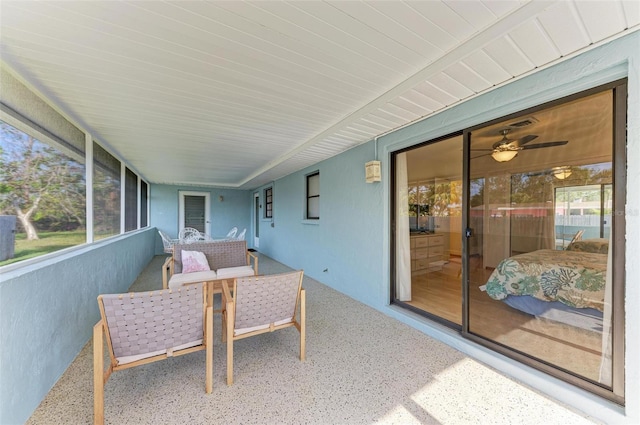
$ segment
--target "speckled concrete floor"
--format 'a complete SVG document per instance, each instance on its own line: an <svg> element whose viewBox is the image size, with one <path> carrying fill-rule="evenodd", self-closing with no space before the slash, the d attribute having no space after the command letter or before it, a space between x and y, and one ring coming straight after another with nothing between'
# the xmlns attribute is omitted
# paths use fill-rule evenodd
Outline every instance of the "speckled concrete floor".
<svg viewBox="0 0 640 425"><path fill-rule="evenodd" d="M305 276L303 284L307 292L307 360L301 363L298 358L298 332L292 328L239 341L235 343L234 386L226 386L225 346L220 342L220 316L215 317L214 388L212 395L204 392L204 351L114 373L105 387L105 423L110 424L413 424L594 424L591 420L506 377L428 336ZM89 424L93 421L92 372L92 345L88 343L26 424ZM161 288L160 269L164 257L156 257L131 287L134 292ZM267 274L290 270L285 266L260 255L260 273Z"/></svg>

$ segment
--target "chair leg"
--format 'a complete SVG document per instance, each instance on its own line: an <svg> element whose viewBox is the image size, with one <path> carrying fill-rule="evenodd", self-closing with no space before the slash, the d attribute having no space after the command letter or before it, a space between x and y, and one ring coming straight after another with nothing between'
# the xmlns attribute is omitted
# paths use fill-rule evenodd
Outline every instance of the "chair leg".
<svg viewBox="0 0 640 425"><path fill-rule="evenodd" d="M306 294L304 289L302 288L300 298L300 356L300 360L304 361L306 357Z"/></svg>
<svg viewBox="0 0 640 425"><path fill-rule="evenodd" d="M102 425L104 422L104 373L103 330L102 319L94 326L93 333L94 379L94 425Z"/></svg>
<svg viewBox="0 0 640 425"><path fill-rule="evenodd" d="M213 307L209 306L206 311L206 323L205 327L206 337L206 382L205 387L207 395L208 394L212 393L213 385L213 355L214 357L213 348Z"/></svg>
<svg viewBox="0 0 640 425"><path fill-rule="evenodd" d="M225 331L227 348L227 385L233 385L233 347L234 337L233 333L234 323L233 302L228 302L226 308L226 327Z"/></svg>

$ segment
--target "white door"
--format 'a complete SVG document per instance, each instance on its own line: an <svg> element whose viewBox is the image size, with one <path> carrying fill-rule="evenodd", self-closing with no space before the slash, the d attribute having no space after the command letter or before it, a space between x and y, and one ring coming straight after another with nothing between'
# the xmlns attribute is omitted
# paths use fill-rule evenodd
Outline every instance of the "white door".
<svg viewBox="0 0 640 425"><path fill-rule="evenodd" d="M252 213L253 219L253 230L254 238L253 245L255 249L259 248L259 235L260 213L260 199L259 194L257 191L254 195L254 202L253 215Z"/></svg>
<svg viewBox="0 0 640 425"><path fill-rule="evenodd" d="M186 227L192 227L203 233L210 235L210 194L206 192L179 191L179 232Z"/></svg>

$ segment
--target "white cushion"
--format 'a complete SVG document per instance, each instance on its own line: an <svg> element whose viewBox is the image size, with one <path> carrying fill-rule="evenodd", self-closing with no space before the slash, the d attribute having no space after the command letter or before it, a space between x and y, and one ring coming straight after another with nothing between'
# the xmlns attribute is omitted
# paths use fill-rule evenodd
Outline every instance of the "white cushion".
<svg viewBox="0 0 640 425"><path fill-rule="evenodd" d="M235 267L221 268L217 270L217 279L224 279L242 277L246 277L255 275L253 267L249 266L239 266Z"/></svg>
<svg viewBox="0 0 640 425"><path fill-rule="evenodd" d="M209 271L204 271L189 273L177 273L171 276L168 285L170 289L177 288L185 284L212 281L217 279L217 273L213 270L207 270Z"/></svg>
<svg viewBox="0 0 640 425"><path fill-rule="evenodd" d="M182 273L190 273L204 271L209 271L210 267L204 253L199 251L190 251L184 250L181 252L182 262Z"/></svg>

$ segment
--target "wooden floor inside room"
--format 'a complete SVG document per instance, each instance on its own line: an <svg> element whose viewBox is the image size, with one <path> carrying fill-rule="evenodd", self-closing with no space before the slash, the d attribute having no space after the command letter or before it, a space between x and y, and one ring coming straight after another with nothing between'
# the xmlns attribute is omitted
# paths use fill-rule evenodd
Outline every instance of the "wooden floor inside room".
<svg viewBox="0 0 640 425"><path fill-rule="evenodd" d="M482 258L477 256L469 260L469 299L470 307L469 330L473 333L592 380L598 381L601 357L602 334L574 327L558 322L532 316L515 309L500 301L491 299L487 294L479 289L488 279L493 269L482 267ZM462 283L461 264L458 258L454 257L439 269L424 273L412 275L412 299L407 304L456 324L462 325Z"/></svg>

